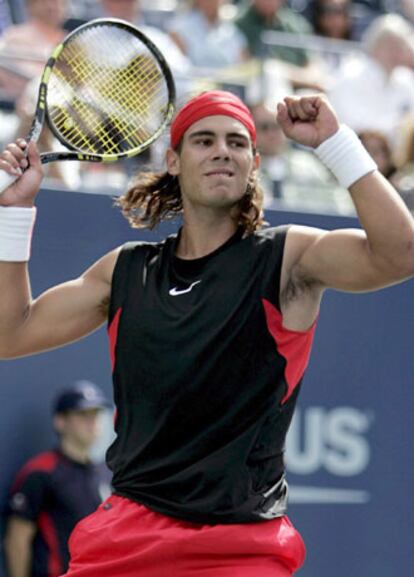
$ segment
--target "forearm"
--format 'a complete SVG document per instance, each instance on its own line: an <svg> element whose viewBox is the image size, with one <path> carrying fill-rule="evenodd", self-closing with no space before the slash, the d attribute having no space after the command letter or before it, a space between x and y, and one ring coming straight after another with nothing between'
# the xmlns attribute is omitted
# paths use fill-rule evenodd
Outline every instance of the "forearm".
<svg viewBox="0 0 414 577"><path fill-rule="evenodd" d="M30 256L31 244L31 237L35 216L35 209L31 208L11 207L0 207L0 293L2 297L0 301L0 343L2 348L7 345L7 339L13 339L14 331L22 325L28 312L31 300L31 295L27 265Z"/></svg>
<svg viewBox="0 0 414 577"><path fill-rule="evenodd" d="M28 272L27 263L15 262L0 262L0 293L2 297L0 300L0 338L22 324L27 316L31 301L31 292Z"/></svg>
<svg viewBox="0 0 414 577"><path fill-rule="evenodd" d="M30 572L31 564L31 552L27 548L15 546L13 549L6 552L7 559L8 573L8 577L30 577L31 571Z"/></svg>
<svg viewBox="0 0 414 577"><path fill-rule="evenodd" d="M411 276L414 272L414 221L413 217L392 185L377 171L365 176L353 184L349 189L361 224L367 236L369 249L373 257L395 272L398 277Z"/></svg>
<svg viewBox="0 0 414 577"><path fill-rule="evenodd" d="M393 187L379 172L374 162L354 132L343 125L337 132L323 142L315 151L319 157L333 173L343 187L348 188L354 203L361 224L366 234L368 257L373 267L385 273L385 278L398 280L414 274L414 222L412 216Z"/></svg>
<svg viewBox="0 0 414 577"><path fill-rule="evenodd" d="M15 538L17 537L10 538L6 537L4 545L5 554L7 566L7 573L8 577L30 577L31 573L32 556L31 541L24 536L24 538Z"/></svg>

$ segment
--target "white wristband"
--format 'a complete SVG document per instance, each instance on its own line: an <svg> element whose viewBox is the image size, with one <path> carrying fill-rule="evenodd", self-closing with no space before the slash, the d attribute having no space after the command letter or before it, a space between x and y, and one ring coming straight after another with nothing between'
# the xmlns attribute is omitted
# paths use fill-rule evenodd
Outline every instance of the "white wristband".
<svg viewBox="0 0 414 577"><path fill-rule="evenodd" d="M36 216L36 207L4 207L0 206L0 261L19 262L24 262L28 261L30 257L32 233Z"/></svg>
<svg viewBox="0 0 414 577"><path fill-rule="evenodd" d="M377 169L377 165L367 151L354 131L345 125L341 125L338 131L319 145L314 151L317 156L327 167L337 179L340 185L347 189L358 180L367 174Z"/></svg>

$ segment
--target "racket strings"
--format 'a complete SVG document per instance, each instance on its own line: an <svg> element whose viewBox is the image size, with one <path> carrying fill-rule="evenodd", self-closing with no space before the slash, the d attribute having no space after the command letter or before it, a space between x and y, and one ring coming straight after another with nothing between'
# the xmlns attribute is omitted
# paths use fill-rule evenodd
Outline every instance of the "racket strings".
<svg viewBox="0 0 414 577"><path fill-rule="evenodd" d="M98 28L92 30L93 34L81 35L65 47L55 65L49 82L48 103L49 116L58 131L73 148L99 154L118 154L138 148L148 141L164 120L169 100L168 88L161 68L154 56L141 42L130 34L117 30L116 36L109 35Z"/></svg>

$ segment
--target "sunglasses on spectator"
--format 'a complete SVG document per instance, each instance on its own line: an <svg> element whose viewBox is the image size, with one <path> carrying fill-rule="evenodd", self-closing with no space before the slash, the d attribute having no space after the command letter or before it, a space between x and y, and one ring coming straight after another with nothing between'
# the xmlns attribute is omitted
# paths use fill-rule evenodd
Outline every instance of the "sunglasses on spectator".
<svg viewBox="0 0 414 577"><path fill-rule="evenodd" d="M279 130L279 125L274 122L268 121L264 121L260 122L260 121L255 123L256 125L256 129L264 132L268 132L274 130Z"/></svg>

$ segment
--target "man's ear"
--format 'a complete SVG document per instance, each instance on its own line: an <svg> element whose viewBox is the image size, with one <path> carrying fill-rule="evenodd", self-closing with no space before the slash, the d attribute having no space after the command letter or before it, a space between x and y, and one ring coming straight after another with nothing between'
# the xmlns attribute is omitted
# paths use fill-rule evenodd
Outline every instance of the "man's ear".
<svg viewBox="0 0 414 577"><path fill-rule="evenodd" d="M261 162L261 158L260 154L256 152L254 155L252 166L250 173L251 178L252 177L256 175L256 174L259 170Z"/></svg>
<svg viewBox="0 0 414 577"><path fill-rule="evenodd" d="M168 148L166 152L166 161L167 169L168 173L172 175L173 176L177 176L180 172L180 157L178 153L174 150L170 148Z"/></svg>
<svg viewBox="0 0 414 577"><path fill-rule="evenodd" d="M260 154L256 152L255 154L254 161L254 168L255 170L259 170L261 162L261 158Z"/></svg>
<svg viewBox="0 0 414 577"><path fill-rule="evenodd" d="M58 434L62 434L64 429L65 423L65 417L59 413L53 416L53 425L54 429Z"/></svg>

